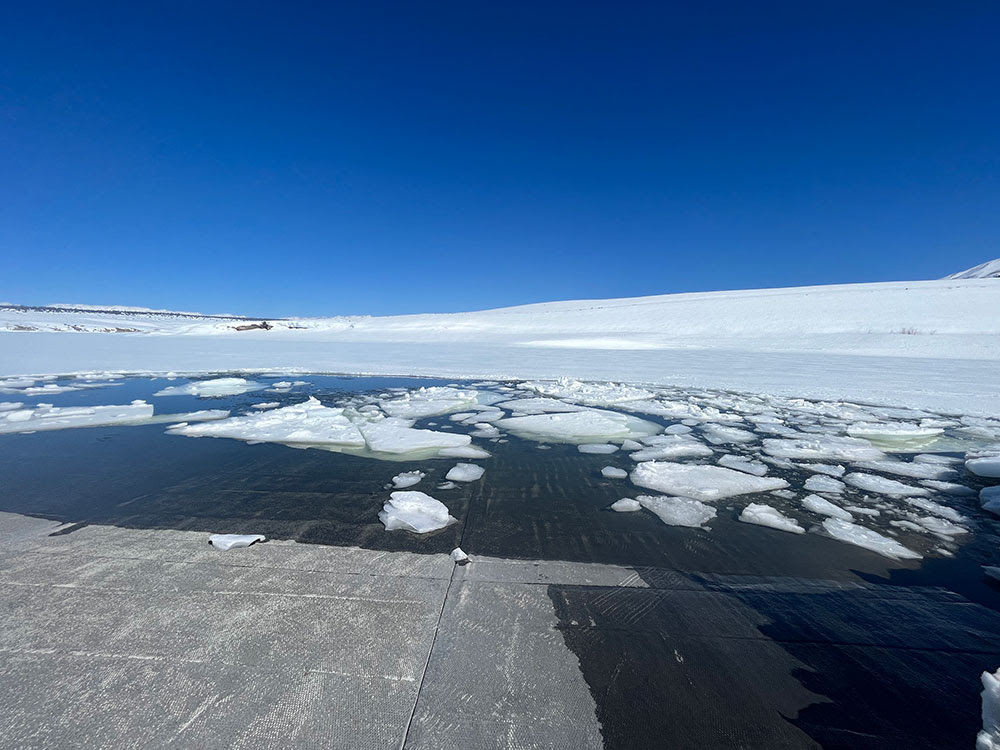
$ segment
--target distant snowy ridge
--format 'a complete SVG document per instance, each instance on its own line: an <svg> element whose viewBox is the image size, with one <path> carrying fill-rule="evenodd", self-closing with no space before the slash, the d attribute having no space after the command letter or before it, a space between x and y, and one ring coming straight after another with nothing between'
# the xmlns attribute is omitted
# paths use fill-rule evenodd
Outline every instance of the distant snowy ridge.
<svg viewBox="0 0 1000 750"><path fill-rule="evenodd" d="M998 258L978 265L966 270L944 277L945 280L962 279L975 279L1000 278L1000 258Z"/></svg>

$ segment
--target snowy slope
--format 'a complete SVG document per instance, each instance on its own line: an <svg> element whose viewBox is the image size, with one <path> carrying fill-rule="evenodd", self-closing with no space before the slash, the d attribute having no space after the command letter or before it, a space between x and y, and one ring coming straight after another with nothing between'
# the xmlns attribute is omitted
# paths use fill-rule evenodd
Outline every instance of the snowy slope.
<svg viewBox="0 0 1000 750"><path fill-rule="evenodd" d="M984 263L963 271L945 277L945 280L958 279L975 279L1000 278L1000 258Z"/></svg>

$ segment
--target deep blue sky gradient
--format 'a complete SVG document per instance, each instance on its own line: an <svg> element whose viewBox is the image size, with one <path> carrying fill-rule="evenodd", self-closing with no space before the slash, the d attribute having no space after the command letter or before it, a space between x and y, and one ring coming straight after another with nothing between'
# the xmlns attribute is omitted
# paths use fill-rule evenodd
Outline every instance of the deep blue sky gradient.
<svg viewBox="0 0 1000 750"><path fill-rule="evenodd" d="M1000 4L993 2L692 2L688 3L464 2L6 3L0 18L0 300L28 303L89 302L270 315L453 311L559 299L613 297L716 289L930 278L1000 256Z"/></svg>

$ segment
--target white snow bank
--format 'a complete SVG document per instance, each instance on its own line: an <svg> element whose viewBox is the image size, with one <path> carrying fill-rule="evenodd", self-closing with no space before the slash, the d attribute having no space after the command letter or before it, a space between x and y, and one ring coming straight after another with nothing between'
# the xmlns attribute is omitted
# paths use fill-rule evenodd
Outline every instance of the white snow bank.
<svg viewBox="0 0 1000 750"><path fill-rule="evenodd" d="M401 489L412 486L419 483L424 477L425 473L419 470L413 470L395 475L392 479L393 486L397 489Z"/></svg>
<svg viewBox="0 0 1000 750"><path fill-rule="evenodd" d="M898 542L862 526L837 518L828 518L823 523L823 528L830 536L841 541L873 551L886 557L899 560L906 559L922 559L921 555L909 549Z"/></svg>
<svg viewBox="0 0 1000 750"><path fill-rule="evenodd" d="M795 520L782 514L774 507L764 504L751 503L744 508L740 515L738 520L747 523L765 526L792 533L801 534L806 531Z"/></svg>
<svg viewBox="0 0 1000 750"><path fill-rule="evenodd" d="M681 497L650 496L639 496L635 502L657 515L666 525L699 528L717 516L715 508L693 499Z"/></svg>
<svg viewBox="0 0 1000 750"><path fill-rule="evenodd" d="M214 534L209 537L209 544L223 551L235 548L241 548L250 546L257 542L262 542L266 541L266 536L258 534Z"/></svg>
<svg viewBox="0 0 1000 750"><path fill-rule="evenodd" d="M756 493L785 488L789 485L784 479L757 477L718 466L684 464L661 462L646 462L638 465L631 473L630 479L636 485L668 494L686 497L709 502L741 494Z"/></svg>
<svg viewBox="0 0 1000 750"><path fill-rule="evenodd" d="M495 426L523 439L576 444L595 443L613 439L638 438L653 435L660 431L660 426L630 415L595 409L585 409L567 413L550 413L506 418L494 422Z"/></svg>
<svg viewBox="0 0 1000 750"><path fill-rule="evenodd" d="M247 380L243 378L227 377L191 382L185 385L167 387L153 394L155 396L177 396L190 395L202 397L217 397L237 395L265 388L265 384Z"/></svg>
<svg viewBox="0 0 1000 750"><path fill-rule="evenodd" d="M447 507L439 501L422 492L416 491L399 491L390 493L391 498L379 513L379 520L384 524L387 531L404 530L420 534L426 533L440 529L458 521L449 514Z"/></svg>
<svg viewBox="0 0 1000 750"><path fill-rule="evenodd" d="M802 499L802 504L806 509L819 514L836 518L846 521L853 521L853 516L850 512L823 498L814 494L812 494Z"/></svg>
<svg viewBox="0 0 1000 750"><path fill-rule="evenodd" d="M449 470L445 477L446 480L460 482L471 482L476 481L482 477L485 471L484 468L474 464L464 463L459 463Z"/></svg>
<svg viewBox="0 0 1000 750"><path fill-rule="evenodd" d="M143 401L136 401L128 405L118 405L75 407L55 407L49 404L39 404L34 408L18 409L0 412L0 433L25 432L83 427L108 426L122 424L136 424L152 418L154 410L153 406Z"/></svg>
<svg viewBox="0 0 1000 750"><path fill-rule="evenodd" d="M976 750L1000 750L1000 668L995 673L983 672L981 678L984 689L982 693L982 712L983 728L978 734L976 741Z"/></svg>

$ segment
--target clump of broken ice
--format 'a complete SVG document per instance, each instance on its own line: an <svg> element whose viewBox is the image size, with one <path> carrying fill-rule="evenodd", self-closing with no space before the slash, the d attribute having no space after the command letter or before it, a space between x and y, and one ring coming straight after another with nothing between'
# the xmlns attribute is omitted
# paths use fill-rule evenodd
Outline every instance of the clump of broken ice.
<svg viewBox="0 0 1000 750"><path fill-rule="evenodd" d="M177 396L221 397L241 394L266 388L265 384L236 377L226 377L191 382L183 385L169 386L153 394L158 397Z"/></svg>
<svg viewBox="0 0 1000 750"><path fill-rule="evenodd" d="M419 534L435 531L457 522L457 519L450 515L447 507L436 499L420 491L398 491L391 493L391 498L379 513L379 519L384 525L387 531L404 530Z"/></svg>

